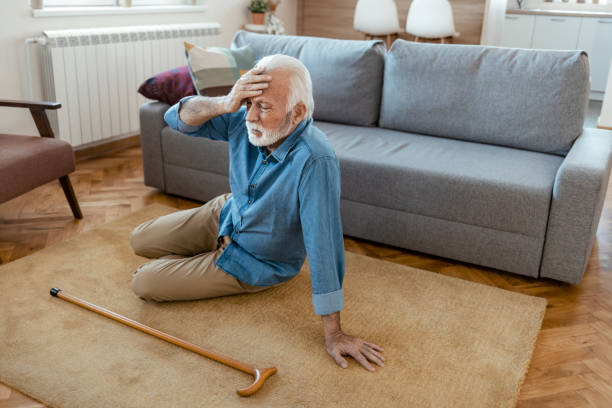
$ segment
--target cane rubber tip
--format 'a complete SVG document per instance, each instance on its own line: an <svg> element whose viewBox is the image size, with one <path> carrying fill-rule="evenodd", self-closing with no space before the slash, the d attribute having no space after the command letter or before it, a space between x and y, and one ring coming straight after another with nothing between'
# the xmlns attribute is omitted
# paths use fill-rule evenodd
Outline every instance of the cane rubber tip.
<svg viewBox="0 0 612 408"><path fill-rule="evenodd" d="M57 297L58 293L62 290L61 289L54 287L52 289L51 287L50 293L52 296Z"/></svg>

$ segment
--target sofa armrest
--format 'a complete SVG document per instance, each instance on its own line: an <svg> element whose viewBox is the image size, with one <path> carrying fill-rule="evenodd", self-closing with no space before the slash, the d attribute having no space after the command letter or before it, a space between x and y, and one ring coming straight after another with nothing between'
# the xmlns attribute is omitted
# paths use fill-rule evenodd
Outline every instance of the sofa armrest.
<svg viewBox="0 0 612 408"><path fill-rule="evenodd" d="M612 132L600 129L585 128L573 145L559 168L555 179L541 266L540 276L577 284L581 281L592 249L607 191L612 161Z"/></svg>
<svg viewBox="0 0 612 408"><path fill-rule="evenodd" d="M163 153L161 143L161 130L168 125L164 120L164 114L171 105L161 102L150 102L141 105L139 113L140 119L140 138L141 144L145 185L155 187L165 191L165 182Z"/></svg>

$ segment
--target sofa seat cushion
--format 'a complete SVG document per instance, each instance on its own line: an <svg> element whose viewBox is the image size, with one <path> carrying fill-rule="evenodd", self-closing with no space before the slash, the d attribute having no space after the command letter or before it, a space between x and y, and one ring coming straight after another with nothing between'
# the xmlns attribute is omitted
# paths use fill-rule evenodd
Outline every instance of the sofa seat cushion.
<svg viewBox="0 0 612 408"><path fill-rule="evenodd" d="M43 137L0 134L0 193L0 203L20 195L48 182L68 174L75 170L75 162L73 148L68 142L52 138Z"/></svg>
<svg viewBox="0 0 612 408"><path fill-rule="evenodd" d="M377 128L367 128L316 121L315 125L327 135L340 161L342 182L342 198L348 200L395 210L540 238L544 237L555 175L564 157L559 156L499 146L476 143Z"/></svg>

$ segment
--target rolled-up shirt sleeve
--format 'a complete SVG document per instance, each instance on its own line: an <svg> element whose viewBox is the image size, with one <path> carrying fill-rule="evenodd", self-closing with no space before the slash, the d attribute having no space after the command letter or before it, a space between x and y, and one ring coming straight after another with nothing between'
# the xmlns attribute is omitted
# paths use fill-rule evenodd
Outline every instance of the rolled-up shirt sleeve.
<svg viewBox="0 0 612 408"><path fill-rule="evenodd" d="M195 97L195 95L191 95L182 98L179 102L169 108L164 115L164 119L170 127L180 132L189 136L204 137L214 140L228 140L231 128L235 126L236 122L240 115L244 116L244 109L241 109L235 113L229 113L217 116L198 126L192 126L187 124L180 119L179 112L184 102L191 98Z"/></svg>
<svg viewBox="0 0 612 408"><path fill-rule="evenodd" d="M322 315L333 313L342 309L344 304L344 294L342 286L345 269L345 262L344 245L340 212L340 172L337 157L324 156L313 160L305 167L299 187L300 214L303 236L309 263L312 287L312 299L315 314Z"/></svg>

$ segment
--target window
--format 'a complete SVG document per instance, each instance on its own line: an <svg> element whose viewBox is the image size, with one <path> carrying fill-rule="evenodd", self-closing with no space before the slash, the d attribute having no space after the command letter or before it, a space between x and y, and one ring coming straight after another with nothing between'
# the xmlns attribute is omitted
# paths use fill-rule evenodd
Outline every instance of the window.
<svg viewBox="0 0 612 408"><path fill-rule="evenodd" d="M71 7L92 6L114 6L118 4L116 0L63 0L44 0L44 7L60 7L67 6Z"/></svg>
<svg viewBox="0 0 612 408"><path fill-rule="evenodd" d="M119 6L123 3L119 0L44 0L44 7L81 7L94 6L98 7L103 6ZM190 0L131 0L131 6L141 6L164 5L180 5L193 4L194 2Z"/></svg>
<svg viewBox="0 0 612 408"><path fill-rule="evenodd" d="M166 13L170 12L189 13L202 13L207 11L206 0L36 0L42 3L42 9L40 3L32 3L32 16L36 18L41 17L78 16L92 15L147 14Z"/></svg>
<svg viewBox="0 0 612 408"><path fill-rule="evenodd" d="M189 0L132 0L132 4L133 6L137 6L146 5L146 6L153 5L178 5L193 4L193 2Z"/></svg>

